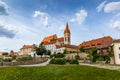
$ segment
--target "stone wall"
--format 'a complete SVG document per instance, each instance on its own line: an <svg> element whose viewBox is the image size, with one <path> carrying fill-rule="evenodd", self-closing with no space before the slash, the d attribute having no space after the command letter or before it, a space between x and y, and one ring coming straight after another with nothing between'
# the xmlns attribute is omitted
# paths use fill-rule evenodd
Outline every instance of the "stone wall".
<svg viewBox="0 0 120 80"><path fill-rule="evenodd" d="M37 64L45 62L49 59L47 58L37 58L32 60L26 61L14 62L2 62L1 61L0 66L9 66L22 65L26 65Z"/></svg>

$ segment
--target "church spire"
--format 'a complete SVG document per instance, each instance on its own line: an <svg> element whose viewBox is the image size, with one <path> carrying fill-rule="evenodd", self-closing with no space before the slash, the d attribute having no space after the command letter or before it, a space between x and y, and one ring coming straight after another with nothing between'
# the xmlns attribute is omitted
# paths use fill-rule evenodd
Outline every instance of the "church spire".
<svg viewBox="0 0 120 80"><path fill-rule="evenodd" d="M64 32L65 33L70 33L69 26L68 25L68 21L66 24L66 28Z"/></svg>
<svg viewBox="0 0 120 80"><path fill-rule="evenodd" d="M70 45L71 43L70 36L71 38L70 34L71 35L68 24L68 21L66 24L66 28L64 32L64 44L66 44Z"/></svg>

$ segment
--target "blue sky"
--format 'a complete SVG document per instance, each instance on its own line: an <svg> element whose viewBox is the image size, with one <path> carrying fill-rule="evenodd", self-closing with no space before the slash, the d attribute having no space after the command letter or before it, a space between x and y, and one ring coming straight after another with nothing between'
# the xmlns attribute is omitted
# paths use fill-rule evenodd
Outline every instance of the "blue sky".
<svg viewBox="0 0 120 80"><path fill-rule="evenodd" d="M66 22L70 23L69 24L69 27L71 31L71 38L72 44L78 45L79 44L84 41L94 39L105 36L110 36L114 38L115 39L119 39L120 37L120 0L0 0L0 51L7 51L12 50L19 51L20 48L25 44L39 44L45 36L49 36L50 35L55 34L59 37L63 36L63 30L64 32Z"/></svg>

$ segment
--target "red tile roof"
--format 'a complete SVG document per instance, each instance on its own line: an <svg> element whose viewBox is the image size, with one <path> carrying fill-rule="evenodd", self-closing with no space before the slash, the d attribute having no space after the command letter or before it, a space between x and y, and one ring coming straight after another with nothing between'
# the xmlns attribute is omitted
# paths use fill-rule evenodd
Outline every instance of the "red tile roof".
<svg viewBox="0 0 120 80"><path fill-rule="evenodd" d="M55 45L57 49L62 47L63 46L57 45Z"/></svg>
<svg viewBox="0 0 120 80"><path fill-rule="evenodd" d="M120 43L120 39L116 39L118 40L113 40L112 44L113 43Z"/></svg>
<svg viewBox="0 0 120 80"><path fill-rule="evenodd" d="M1 55L5 52L0 52L0 56Z"/></svg>
<svg viewBox="0 0 120 80"><path fill-rule="evenodd" d="M42 42L47 42L56 40L55 39L56 35L50 35L52 36L48 36L44 38Z"/></svg>
<svg viewBox="0 0 120 80"><path fill-rule="evenodd" d="M66 28L64 32L65 33L70 33L69 26L68 25L68 21L66 24Z"/></svg>
<svg viewBox="0 0 120 80"><path fill-rule="evenodd" d="M64 41L64 37L60 37L60 38L55 39L59 41Z"/></svg>
<svg viewBox="0 0 120 80"><path fill-rule="evenodd" d="M25 45L20 49L26 49L34 47L31 45Z"/></svg>
<svg viewBox="0 0 120 80"><path fill-rule="evenodd" d="M44 42L44 45L55 44L57 42L54 41L50 41L52 42Z"/></svg>
<svg viewBox="0 0 120 80"><path fill-rule="evenodd" d="M71 48L78 49L78 46L74 45L69 45L65 44L61 47Z"/></svg>
<svg viewBox="0 0 120 80"><path fill-rule="evenodd" d="M94 48L105 48L110 46L113 40L110 36L105 36L107 37L104 37L92 40L84 42L78 46L80 48L82 45L85 49Z"/></svg>

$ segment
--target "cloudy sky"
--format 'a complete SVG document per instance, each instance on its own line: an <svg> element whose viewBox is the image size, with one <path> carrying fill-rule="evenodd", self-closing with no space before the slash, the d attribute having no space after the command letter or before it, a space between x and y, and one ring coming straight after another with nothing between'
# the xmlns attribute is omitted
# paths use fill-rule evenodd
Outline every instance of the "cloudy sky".
<svg viewBox="0 0 120 80"><path fill-rule="evenodd" d="M69 27L71 31L72 44L76 44L77 45L82 42L85 41L105 36L110 36L116 39L120 37L120 0L0 0L0 51L7 51L11 50L18 51L25 44L39 44L44 37L50 35L55 34L59 37L63 36L63 30L64 32L66 22L70 23L69 24Z"/></svg>

